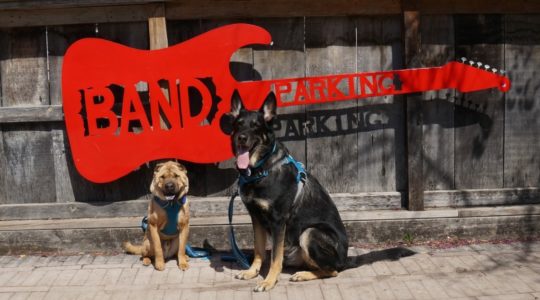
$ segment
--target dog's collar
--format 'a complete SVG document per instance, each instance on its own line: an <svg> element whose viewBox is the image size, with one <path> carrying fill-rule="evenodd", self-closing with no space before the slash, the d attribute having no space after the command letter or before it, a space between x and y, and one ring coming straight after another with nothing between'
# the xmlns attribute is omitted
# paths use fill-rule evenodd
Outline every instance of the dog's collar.
<svg viewBox="0 0 540 300"><path fill-rule="evenodd" d="M241 187L246 184L258 181L263 178L268 176L268 171L260 168L265 164L272 154L276 152L277 148L277 144L275 141L271 151L269 151L256 163L254 167L250 167L246 169L238 169L239 173L239 177L238 182L239 186Z"/></svg>
<svg viewBox="0 0 540 300"><path fill-rule="evenodd" d="M269 174L269 170L265 170L261 168L261 167L276 150L276 143L274 143L273 150L267 153L264 158L259 161L254 168L249 168L245 170L239 170L240 172L238 182L239 188L241 188L245 185L251 183L256 182L268 176ZM281 165L289 164L293 164L297 171L296 181L297 183L304 182L306 178L306 172L303 164L297 161L290 155L286 155L281 161Z"/></svg>
<svg viewBox="0 0 540 300"><path fill-rule="evenodd" d="M154 196L153 200L162 208L167 209L169 208L180 207L182 206L186 203L187 199L186 195L184 195L184 196L180 198L176 198L175 200L163 200L156 196Z"/></svg>

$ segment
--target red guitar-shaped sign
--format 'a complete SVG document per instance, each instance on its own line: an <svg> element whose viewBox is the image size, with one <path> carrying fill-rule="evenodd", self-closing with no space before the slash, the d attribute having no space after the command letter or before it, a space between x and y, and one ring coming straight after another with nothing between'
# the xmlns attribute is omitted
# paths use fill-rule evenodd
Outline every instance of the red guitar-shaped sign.
<svg viewBox="0 0 540 300"><path fill-rule="evenodd" d="M259 81L237 82L230 73L229 66L231 55L241 47L255 44L270 45L271 35L261 27L245 24L235 24L218 28L171 47L159 50L138 50L105 40L92 38L82 39L71 45L64 58L62 79L63 103L66 126L75 164L81 175L94 182L107 182L122 177L147 161L164 158L174 158L199 163L219 162L233 157L229 137L221 128L222 117L230 110L231 95L238 90L247 108L258 109L266 95L271 91L275 92L279 106L303 105L387 95L393 95L451 88L464 92L495 88L505 92L510 88L510 81L504 76L463 63L452 62L440 67ZM146 87L142 93L137 87Z"/></svg>

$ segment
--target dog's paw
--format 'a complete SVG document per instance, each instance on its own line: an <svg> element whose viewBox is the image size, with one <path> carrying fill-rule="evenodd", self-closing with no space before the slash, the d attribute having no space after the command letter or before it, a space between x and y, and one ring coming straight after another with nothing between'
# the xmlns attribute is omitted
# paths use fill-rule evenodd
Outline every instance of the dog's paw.
<svg viewBox="0 0 540 300"><path fill-rule="evenodd" d="M301 272L297 272L291 276L289 280L295 282L306 281L316 279L312 272L300 271Z"/></svg>
<svg viewBox="0 0 540 300"><path fill-rule="evenodd" d="M185 271L189 269L189 265L187 261L183 261L185 262L180 262L178 266L180 270Z"/></svg>
<svg viewBox="0 0 540 300"><path fill-rule="evenodd" d="M165 268L165 264L162 262L156 262L154 266L155 269L159 271L163 271Z"/></svg>
<svg viewBox="0 0 540 300"><path fill-rule="evenodd" d="M274 281L272 282L264 280L264 281L259 282L255 288L252 290L255 292L259 292L268 291L274 287L277 281Z"/></svg>
<svg viewBox="0 0 540 300"><path fill-rule="evenodd" d="M242 271L236 274L235 277L236 279L247 280L254 278L257 276L258 276L259 272L257 270L253 270L249 269L248 270Z"/></svg>
<svg viewBox="0 0 540 300"><path fill-rule="evenodd" d="M149 266L151 263L151 259L148 257L143 257L142 262L144 266Z"/></svg>

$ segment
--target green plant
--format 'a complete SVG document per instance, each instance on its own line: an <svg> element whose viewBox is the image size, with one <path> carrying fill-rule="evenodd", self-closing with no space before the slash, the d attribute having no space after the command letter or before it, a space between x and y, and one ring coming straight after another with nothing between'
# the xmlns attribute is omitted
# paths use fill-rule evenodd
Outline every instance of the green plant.
<svg viewBox="0 0 540 300"><path fill-rule="evenodd" d="M409 245L413 243L414 241L414 237L411 233L408 232L404 234L403 240L404 242Z"/></svg>

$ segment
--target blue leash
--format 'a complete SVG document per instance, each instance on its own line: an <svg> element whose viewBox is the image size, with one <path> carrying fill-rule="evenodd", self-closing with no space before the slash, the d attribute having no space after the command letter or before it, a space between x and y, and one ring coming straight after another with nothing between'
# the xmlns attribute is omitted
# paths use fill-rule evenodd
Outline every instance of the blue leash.
<svg viewBox="0 0 540 300"><path fill-rule="evenodd" d="M209 251L203 248L192 247L188 244L187 243L185 247L186 253L187 255L192 258L210 258L211 256ZM146 232L148 225L148 217L144 216L141 222L141 229L145 232Z"/></svg>
<svg viewBox="0 0 540 300"><path fill-rule="evenodd" d="M239 195L237 190L231 197L228 209L229 231L229 240L231 247L231 249L233 256L223 255L222 258L223 261L231 261L236 262L244 269L249 269L250 265L251 258L244 254L240 249L237 244L234 233L234 229L232 225L233 210L234 206L234 201L235 197Z"/></svg>

